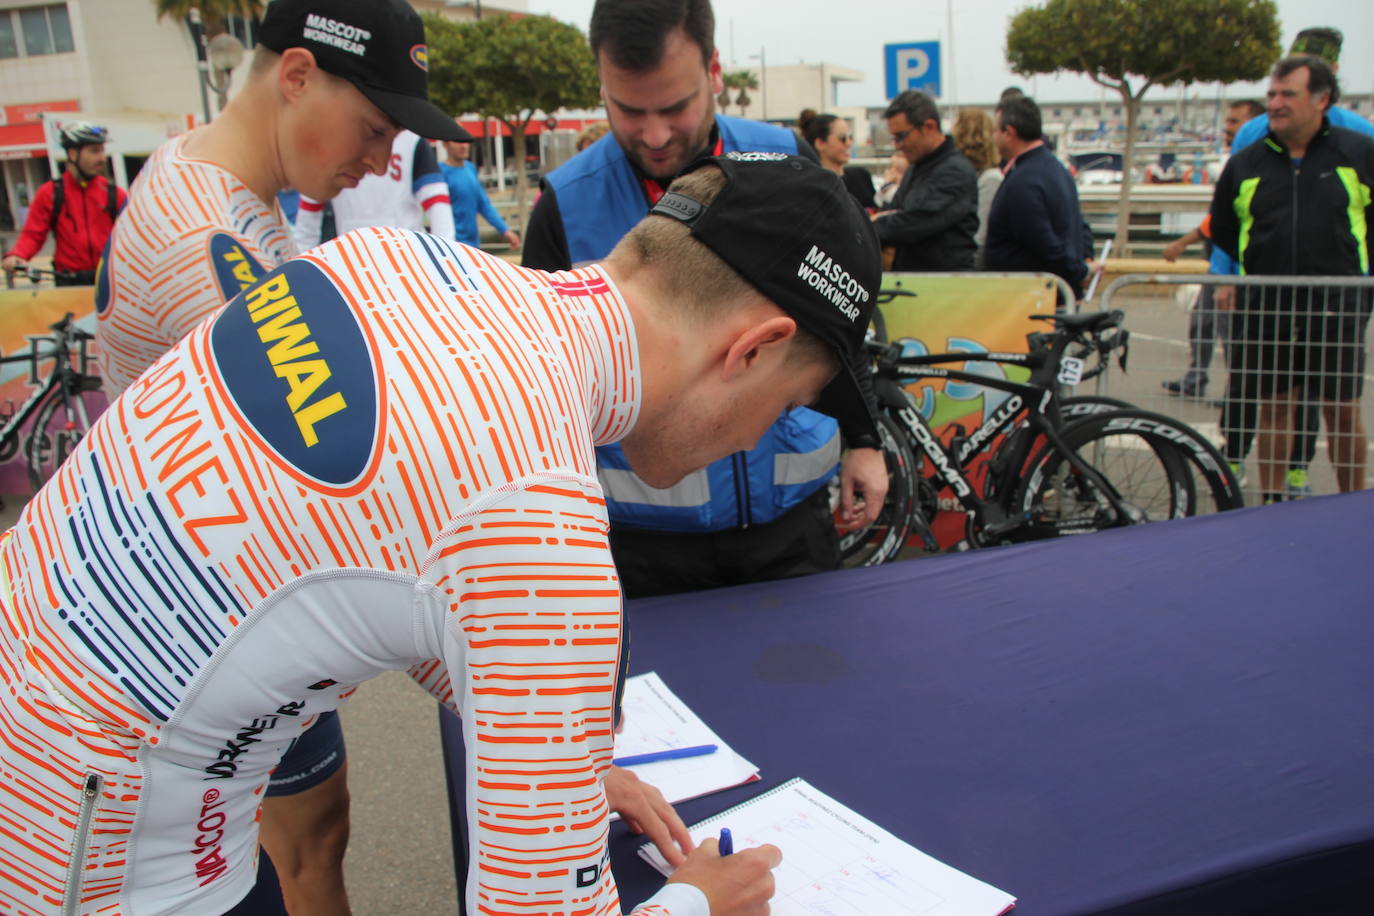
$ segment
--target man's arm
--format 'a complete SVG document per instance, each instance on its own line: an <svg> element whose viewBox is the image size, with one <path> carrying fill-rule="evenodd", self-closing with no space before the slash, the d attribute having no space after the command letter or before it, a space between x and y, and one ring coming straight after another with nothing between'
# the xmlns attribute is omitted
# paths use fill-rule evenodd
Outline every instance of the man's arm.
<svg viewBox="0 0 1374 916"><path fill-rule="evenodd" d="M519 248L521 244L519 235L509 228L490 199L480 181L475 181L478 199L477 204L478 212L501 234L512 248Z"/></svg>
<svg viewBox="0 0 1374 916"><path fill-rule="evenodd" d="M1204 237L1200 227L1197 227L1170 243L1165 248L1162 255L1165 260L1171 262L1175 261L1185 252L1187 248L1202 241Z"/></svg>
<svg viewBox="0 0 1374 916"><path fill-rule="evenodd" d="M1225 167L1215 187L1209 213L1211 237L1214 246L1212 264L1216 266L1235 262L1239 254L1239 218L1235 211L1235 198L1236 190L1234 157ZM1214 270L1212 272L1237 273L1233 270ZM1224 254L1225 258L1217 258L1218 253Z"/></svg>
<svg viewBox="0 0 1374 916"><path fill-rule="evenodd" d="M293 234L297 251L303 253L319 245L323 231L323 215L326 204L301 194L297 215L293 228Z"/></svg>
<svg viewBox="0 0 1374 916"><path fill-rule="evenodd" d="M566 270L572 267L570 254L554 189L546 185L535 204L526 231L521 266L549 271Z"/></svg>
<svg viewBox="0 0 1374 916"><path fill-rule="evenodd" d="M447 182L439 168L437 159L430 143L422 138L417 138L412 165L412 194L428 220L430 233L449 240L455 239L454 223Z"/></svg>
<svg viewBox="0 0 1374 916"><path fill-rule="evenodd" d="M902 196L900 209L879 214L873 223L883 245L899 245L916 243L939 233L976 212L976 176L955 168L941 168L933 171L923 179L912 181Z"/></svg>
<svg viewBox="0 0 1374 916"><path fill-rule="evenodd" d="M640 791L638 778L611 770L615 689L621 643L620 595L610 554L602 496L594 481L570 477L536 479L471 516L457 519L432 552L427 616L417 631L443 643L416 650L443 653L463 720L470 797L466 803L471 856L465 899L469 913L480 911L478 892L523 900L536 899L548 910L602 912L616 899L615 881L605 863L610 791L639 825L656 819L665 856L686 871L675 880L692 884L697 891L671 891L673 916L700 916L748 910L734 908L768 899L776 850L747 850L741 863L699 852L687 857L692 842L675 811ZM575 536L549 538L550 531L575 532ZM657 897L635 912L651 913ZM576 572L576 588L569 587L569 572Z"/></svg>
<svg viewBox="0 0 1374 916"><path fill-rule="evenodd" d="M41 249L49 234L53 202L53 183L49 181L40 185L33 195L28 216L13 248L3 258L3 270L12 271L27 264Z"/></svg>

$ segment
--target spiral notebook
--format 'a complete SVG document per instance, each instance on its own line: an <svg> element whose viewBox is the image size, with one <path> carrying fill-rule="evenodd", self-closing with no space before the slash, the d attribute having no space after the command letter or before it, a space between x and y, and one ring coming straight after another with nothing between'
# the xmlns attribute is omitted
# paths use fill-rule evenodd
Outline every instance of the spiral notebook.
<svg viewBox="0 0 1374 916"><path fill-rule="evenodd" d="M615 754L619 757L697 745L716 745L719 751L709 755L662 761L634 766L634 772L659 790L669 802L676 803L759 779L758 768L731 748L653 672L626 679L623 700L623 730L615 737Z"/></svg>
<svg viewBox="0 0 1374 916"><path fill-rule="evenodd" d="M813 916L817 914L841 914L899 916L997 916L1011 909L1017 901L1010 895L927 855L796 777L775 788L690 827L695 842L718 835L722 827L730 827L736 851L766 843L780 847L784 857L775 873L776 891L770 907L773 916ZM672 870L651 843L640 848L638 854L666 876Z"/></svg>

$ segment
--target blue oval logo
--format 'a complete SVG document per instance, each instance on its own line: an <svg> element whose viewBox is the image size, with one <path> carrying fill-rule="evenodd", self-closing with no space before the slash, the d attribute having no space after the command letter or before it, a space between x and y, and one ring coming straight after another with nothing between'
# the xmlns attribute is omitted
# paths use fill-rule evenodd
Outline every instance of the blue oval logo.
<svg viewBox="0 0 1374 916"><path fill-rule="evenodd" d="M114 236L112 232L104 246L96 269L95 292L95 310L98 315L103 314L110 304L112 297L111 281L108 263Z"/></svg>
<svg viewBox="0 0 1374 916"><path fill-rule="evenodd" d="M366 338L347 301L323 271L308 261L294 259L273 271L229 302L215 320L210 336L212 354L231 399L256 432L291 467L309 477L334 487L355 482L368 468L375 444L378 415L378 387L371 353Z"/></svg>
<svg viewBox="0 0 1374 916"><path fill-rule="evenodd" d="M222 232L215 232L209 238L207 243L209 256L222 299L227 301L248 288L264 276L266 269L256 261L241 242L232 235Z"/></svg>

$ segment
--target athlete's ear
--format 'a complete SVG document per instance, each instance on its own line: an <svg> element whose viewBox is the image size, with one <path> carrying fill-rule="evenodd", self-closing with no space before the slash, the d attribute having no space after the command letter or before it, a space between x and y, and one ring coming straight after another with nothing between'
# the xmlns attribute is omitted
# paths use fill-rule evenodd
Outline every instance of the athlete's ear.
<svg viewBox="0 0 1374 916"><path fill-rule="evenodd" d="M777 315L747 326L737 333L726 352L722 366L722 380L732 381L758 364L764 356L770 354L781 358L785 357L785 345L795 335L797 328L795 320L785 315Z"/></svg>
<svg viewBox="0 0 1374 916"><path fill-rule="evenodd" d="M712 55L707 67L707 72L711 87L711 93L713 97L718 95L724 90L723 73L722 66L720 62L719 49L713 49Z"/></svg>
<svg viewBox="0 0 1374 916"><path fill-rule="evenodd" d="M278 62L277 81L278 87L284 98L295 101L306 93L311 83L317 80L320 72L312 52L304 48L295 47L283 51Z"/></svg>

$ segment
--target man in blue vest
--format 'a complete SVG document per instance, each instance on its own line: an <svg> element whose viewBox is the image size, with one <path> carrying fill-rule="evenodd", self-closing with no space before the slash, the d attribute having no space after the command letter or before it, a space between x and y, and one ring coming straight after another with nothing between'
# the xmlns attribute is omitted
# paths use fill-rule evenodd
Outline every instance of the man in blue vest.
<svg viewBox="0 0 1374 916"><path fill-rule="evenodd" d="M876 518L887 489L887 473L873 427L843 431L850 449L843 455L838 423L821 413L798 407L782 415L754 449L724 458L666 490L652 488L633 473L618 445L597 450L612 525L611 542L625 595L635 597L807 574L839 565L838 540L828 486L839 468L841 485L840 522L849 526ZM713 42L714 18L709 0L597 0L588 36L596 59L611 132L547 176L526 233L523 266L556 271L603 258L659 199L673 178L700 155L739 151L803 154L790 130L714 114L714 97L723 89L721 65Z"/></svg>

